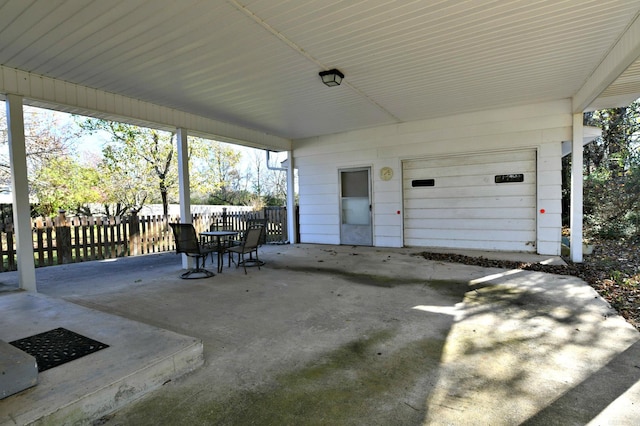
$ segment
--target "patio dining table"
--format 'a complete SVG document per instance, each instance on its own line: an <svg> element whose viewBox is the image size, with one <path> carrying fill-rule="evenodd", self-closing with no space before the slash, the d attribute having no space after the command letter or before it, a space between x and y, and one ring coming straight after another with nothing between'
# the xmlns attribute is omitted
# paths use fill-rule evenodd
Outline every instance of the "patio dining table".
<svg viewBox="0 0 640 426"><path fill-rule="evenodd" d="M238 231L221 230L217 231L205 231L200 233L201 242L205 242L203 241L213 239L215 240L213 247L215 247L215 251L217 252L218 270L219 273L222 272L223 262L222 258L226 247L227 238L236 236L239 232Z"/></svg>

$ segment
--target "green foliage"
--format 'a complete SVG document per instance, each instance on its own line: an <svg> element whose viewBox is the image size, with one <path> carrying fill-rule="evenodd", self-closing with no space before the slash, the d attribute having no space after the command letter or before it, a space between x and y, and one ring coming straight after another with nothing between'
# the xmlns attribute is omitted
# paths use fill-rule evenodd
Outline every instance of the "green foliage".
<svg viewBox="0 0 640 426"><path fill-rule="evenodd" d="M58 157L52 159L43 167L38 170L32 184L32 188L38 200L36 211L43 216L55 216L60 209L78 213L91 214L86 206L90 203L100 203L104 200L100 182L100 176L97 170L91 167L83 166L70 157Z"/></svg>
<svg viewBox="0 0 640 426"><path fill-rule="evenodd" d="M584 203L585 223L590 234L604 238L614 239L640 236L639 218L640 206L640 180L639 165L615 173L608 169L602 167L585 177Z"/></svg>
<svg viewBox="0 0 640 426"><path fill-rule="evenodd" d="M636 101L628 107L603 110L585 114L585 124L599 126L603 131L603 136L585 147L584 158L584 198L585 232L588 236L614 239L632 237L640 237L640 157L638 137L640 133L640 102ZM563 197L569 197L568 183L566 177L563 186ZM565 159L565 173L569 166Z"/></svg>
<svg viewBox="0 0 640 426"><path fill-rule="evenodd" d="M190 161L191 185L192 193L198 194L199 198L207 200L208 204L221 205L241 205L244 198L243 194L246 188L242 185L244 180L238 167L241 159L241 153L230 146L221 142L213 141L198 140L188 142L193 147Z"/></svg>
<svg viewBox="0 0 640 426"><path fill-rule="evenodd" d="M146 203L155 201L163 204L166 216L169 201L177 199L177 166L174 161L175 151L172 133L105 120L87 119L79 125L87 132L106 131L111 137L111 142L103 148L103 161L99 166L103 180L107 203L119 206L118 212L139 211Z"/></svg>
<svg viewBox="0 0 640 426"><path fill-rule="evenodd" d="M29 184L32 186L38 175L40 169L47 166L51 160L61 156L69 155L73 147L73 144L79 133L79 129L68 123L62 123L52 111L26 106L24 110L25 140ZM9 156L5 109L0 107L0 186L9 186L11 182L11 174Z"/></svg>
<svg viewBox="0 0 640 426"><path fill-rule="evenodd" d="M52 111L26 107L25 112L25 129L29 183L32 194L39 202L35 214L54 215L61 209L77 214L105 213L110 216L128 214L132 211L138 211L147 203L162 203L167 208L169 203L178 203L178 170L175 140L172 133L122 123L77 116L69 120ZM246 205L284 205L286 197L286 173L266 168L264 151L256 150L252 165L242 161L242 153L231 145L189 136L189 162L191 201L201 204ZM110 140L103 145L101 154L90 159L90 164L81 163L74 147L83 137L93 134L106 134ZM9 185L11 176L8 155L0 152L0 186ZM0 108L0 144L7 145L7 134L3 110ZM91 212L89 206L94 209L96 204L102 206L103 211Z"/></svg>
<svg viewBox="0 0 640 426"><path fill-rule="evenodd" d="M175 160L177 156L173 134L152 129L101 120L87 119L82 124L83 129L93 132L106 130L111 136L112 142L103 148L103 159L101 170L109 189L110 203L121 206L120 211L139 210L146 203L161 203L164 207L165 215L170 202L178 202L178 168ZM219 142L190 137L188 141L189 152L190 190L192 194L192 201L210 204L242 205L248 198L241 174L238 168L242 154L230 146Z"/></svg>
<svg viewBox="0 0 640 426"><path fill-rule="evenodd" d="M268 168L266 164L266 157L264 152L255 152L253 156L253 168L254 173L251 177L253 191L257 198L253 197L248 205L257 206L255 205L268 206L283 206L286 202L286 192L287 188L286 179L286 174L284 171Z"/></svg>

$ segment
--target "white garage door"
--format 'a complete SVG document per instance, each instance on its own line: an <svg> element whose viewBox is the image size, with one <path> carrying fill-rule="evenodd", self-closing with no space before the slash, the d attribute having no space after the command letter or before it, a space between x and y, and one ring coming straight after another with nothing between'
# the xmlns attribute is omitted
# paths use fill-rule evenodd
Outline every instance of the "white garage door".
<svg viewBox="0 0 640 426"><path fill-rule="evenodd" d="M536 150L528 150L423 159L403 161L404 243L408 246L456 248L510 251L536 251Z"/></svg>

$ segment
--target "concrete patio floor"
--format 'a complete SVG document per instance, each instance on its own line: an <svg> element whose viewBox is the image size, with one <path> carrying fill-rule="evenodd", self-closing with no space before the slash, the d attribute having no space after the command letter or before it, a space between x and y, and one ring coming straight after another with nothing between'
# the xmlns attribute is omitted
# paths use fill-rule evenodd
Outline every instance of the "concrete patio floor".
<svg viewBox="0 0 640 426"><path fill-rule="evenodd" d="M200 280L180 280L181 258L171 253L37 269L39 295L11 291L17 286L15 273L0 274L1 339L16 338L17 327L48 321L53 329L61 321L73 323L76 309L100 319L82 326L106 340L138 327L165 334L139 346L161 345L151 352L169 350L178 341L203 344L203 365L151 388L149 393L110 414L86 419L85 424L130 425L211 425L392 425L445 424L459 425L570 424L618 425L640 423L640 334L613 311L591 287L575 277L436 262L412 255L420 250L298 244L262 247L260 254L266 264L261 270L226 268L214 277ZM120 359L101 364L89 360L112 347L48 371L59 381L65 381L68 393L82 393L67 376L72 373L95 381L107 376ZM60 314L25 322L6 309L10 297L29 297L66 305L67 316ZM42 384L0 401L0 424L18 424L11 415L17 401L37 391ZM554 259L521 254L497 254L515 260L558 261ZM106 330L99 325L119 320L129 322L126 328ZM38 400L32 400L32 412L38 409Z"/></svg>

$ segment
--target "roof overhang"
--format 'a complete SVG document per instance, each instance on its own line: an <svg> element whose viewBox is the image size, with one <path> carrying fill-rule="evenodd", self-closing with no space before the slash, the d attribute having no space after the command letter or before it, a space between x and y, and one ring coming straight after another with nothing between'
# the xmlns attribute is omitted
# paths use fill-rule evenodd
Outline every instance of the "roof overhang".
<svg viewBox="0 0 640 426"><path fill-rule="evenodd" d="M167 129L186 128L194 135L274 150L288 150L296 139L474 112L571 98L573 114L596 108L626 105L640 93L640 20L640 5L636 0L530 1L521 0L479 1L332 3L316 0L292 4L276 0L185 1L131 0L113 5L102 0L25 1L9 0L0 4L0 92L22 95L28 104ZM346 76L339 87L326 87L320 82L318 71L338 67Z"/></svg>
<svg viewBox="0 0 640 426"><path fill-rule="evenodd" d="M602 136L602 129L596 127L590 126L583 126L583 132L582 145L584 146L593 141L597 138ZM569 155L572 151L572 141L562 141L562 157Z"/></svg>

